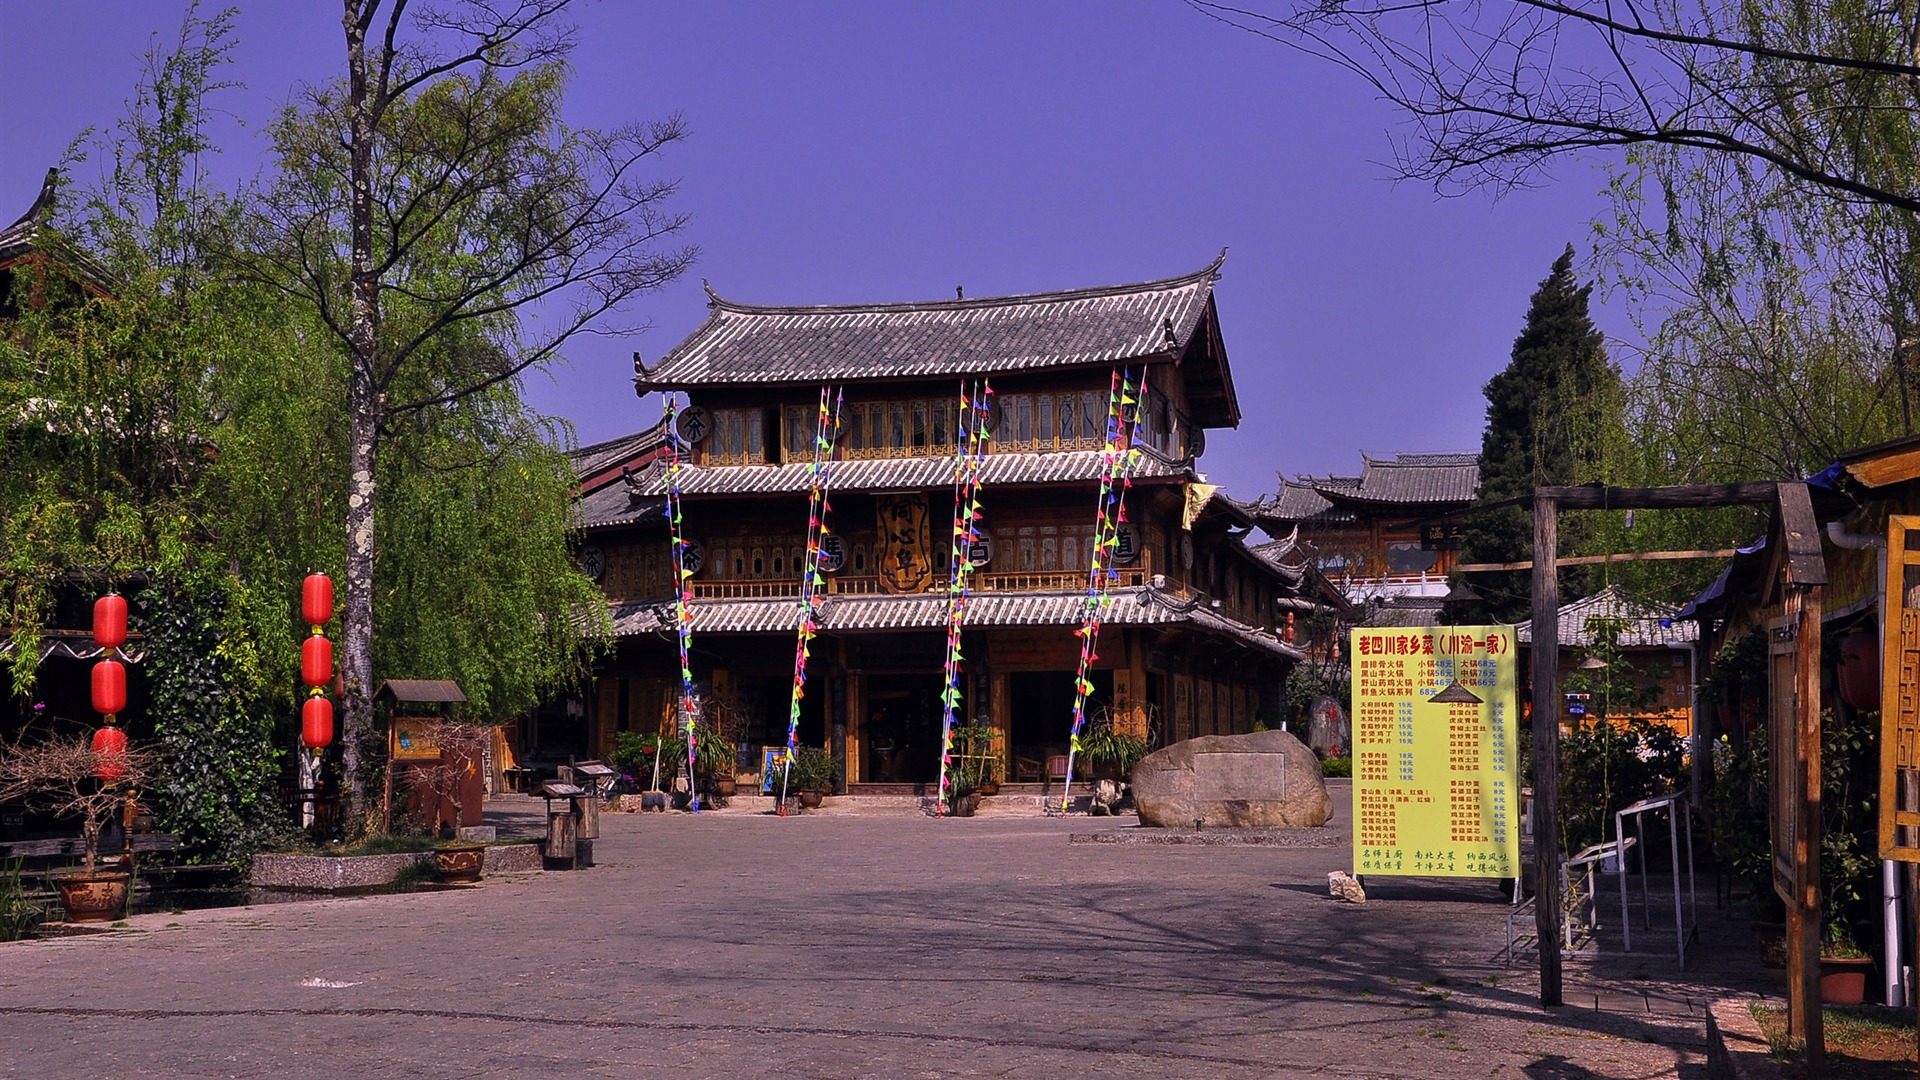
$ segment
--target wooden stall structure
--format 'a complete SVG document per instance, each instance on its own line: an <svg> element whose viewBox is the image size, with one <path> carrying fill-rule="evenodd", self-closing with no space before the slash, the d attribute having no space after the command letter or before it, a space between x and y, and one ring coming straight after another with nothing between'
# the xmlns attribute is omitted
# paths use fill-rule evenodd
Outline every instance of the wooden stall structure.
<svg viewBox="0 0 1920 1080"><path fill-rule="evenodd" d="M1765 504L1773 508L1768 544L1767 597L1775 616L1770 622L1775 706L1769 719L1775 887L1786 903L1789 922L1789 1035L1805 1042L1810 1066L1818 1071L1824 1048L1818 989L1819 922L1820 704L1818 667L1821 642L1821 601L1826 575L1819 530L1806 484L1766 482L1622 489L1597 485L1537 488L1533 496L1536 556L1532 563L1533 716L1554 717L1560 705L1558 619L1558 515L1561 510L1627 510ZM1550 883L1558 879L1560 854L1551 839L1559 832L1557 723L1533 724L1535 772L1535 882ZM1561 915L1557 890L1543 886L1536 891L1537 934L1541 942L1558 940ZM1562 1005L1562 959L1557 949L1540 949L1541 1004Z"/></svg>
<svg viewBox="0 0 1920 1080"><path fill-rule="evenodd" d="M384 713L387 723L388 758L383 795L382 829L391 831L396 772L418 763L440 763L443 751L430 738L409 731L409 721L445 719L449 714L450 707L467 701L463 692L453 680L424 680L390 679L381 683L374 696L376 708ZM477 824L482 793L481 770L476 769L466 782L471 789L462 793L462 808L471 808L473 820L459 825Z"/></svg>

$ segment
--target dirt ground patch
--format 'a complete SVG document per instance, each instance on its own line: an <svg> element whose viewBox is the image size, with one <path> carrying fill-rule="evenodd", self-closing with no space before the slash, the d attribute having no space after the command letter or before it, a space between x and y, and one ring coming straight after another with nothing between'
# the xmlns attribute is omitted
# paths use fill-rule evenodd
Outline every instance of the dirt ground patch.
<svg viewBox="0 0 1920 1080"><path fill-rule="evenodd" d="M1828 1063L1824 1076L1830 1080L1910 1080L1915 1076L1915 1062L1920 1059L1916 1042L1915 1015L1911 1010L1894 1010L1879 1006L1827 1007L1823 1014ZM1786 1013L1785 1008L1755 1005L1752 1011L1776 1057L1798 1062L1786 1038ZM1805 1076L1804 1070L1796 1069L1788 1075Z"/></svg>

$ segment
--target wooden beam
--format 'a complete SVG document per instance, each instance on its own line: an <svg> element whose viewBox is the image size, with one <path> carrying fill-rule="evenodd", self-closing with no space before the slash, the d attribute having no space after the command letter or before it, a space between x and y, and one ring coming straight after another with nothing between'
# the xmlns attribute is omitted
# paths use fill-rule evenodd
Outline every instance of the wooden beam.
<svg viewBox="0 0 1920 1080"><path fill-rule="evenodd" d="M1802 587L1827 584L1827 577L1821 545L1821 531L1811 505L1810 495L1805 483L1778 483L1778 510L1786 560L1787 584Z"/></svg>
<svg viewBox="0 0 1920 1080"><path fill-rule="evenodd" d="M1598 510L1654 509L1723 506L1749 504L1771 504L1777 502L1777 484L1773 482L1745 482L1747 483L1682 485L1645 488L1616 488L1596 484L1564 487L1544 487L1536 489L1535 498L1550 497L1562 509Z"/></svg>
<svg viewBox="0 0 1920 1080"><path fill-rule="evenodd" d="M1920 477L1920 448L1911 448L1889 455L1846 466L1846 471L1856 480L1869 487L1881 487Z"/></svg>
<svg viewBox="0 0 1920 1080"><path fill-rule="evenodd" d="M1738 554L1738 549L1660 551L1565 557L1558 559L1557 564L1562 567L1638 561L1730 558ZM1530 570L1533 566L1531 559L1516 562L1456 564L1453 571L1469 573Z"/></svg>
<svg viewBox="0 0 1920 1080"><path fill-rule="evenodd" d="M1539 951L1541 1005L1550 1007L1562 1005L1562 915L1561 911L1558 788L1559 644L1557 640L1559 599L1556 564L1558 507L1555 499L1539 488L1534 499L1534 559L1532 569L1532 697L1534 881L1537 943Z"/></svg>

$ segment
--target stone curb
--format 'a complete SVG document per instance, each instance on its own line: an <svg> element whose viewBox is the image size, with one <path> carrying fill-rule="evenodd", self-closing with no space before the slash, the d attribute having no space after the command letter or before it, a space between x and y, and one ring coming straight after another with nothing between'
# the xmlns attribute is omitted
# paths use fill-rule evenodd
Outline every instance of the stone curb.
<svg viewBox="0 0 1920 1080"><path fill-rule="evenodd" d="M1346 835L1325 829L1215 829L1195 831L1123 826L1117 829L1095 833L1074 833L1069 835L1069 844L1138 844L1224 846L1263 846L1309 848L1337 847L1346 843Z"/></svg>
<svg viewBox="0 0 1920 1080"><path fill-rule="evenodd" d="M1771 1056L1769 1045L1751 1011L1753 997L1718 998L1710 1004L1707 1016L1708 1050L1708 1076L1714 1080L1786 1080L1784 1064Z"/></svg>

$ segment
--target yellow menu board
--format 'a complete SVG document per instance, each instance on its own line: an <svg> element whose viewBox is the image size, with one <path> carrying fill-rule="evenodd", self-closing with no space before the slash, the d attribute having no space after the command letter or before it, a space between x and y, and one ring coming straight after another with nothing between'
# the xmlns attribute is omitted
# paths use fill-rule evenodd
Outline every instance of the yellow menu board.
<svg viewBox="0 0 1920 1080"><path fill-rule="evenodd" d="M1510 626L1356 628L1351 636L1355 874L1511 878L1519 873L1516 635Z"/></svg>

